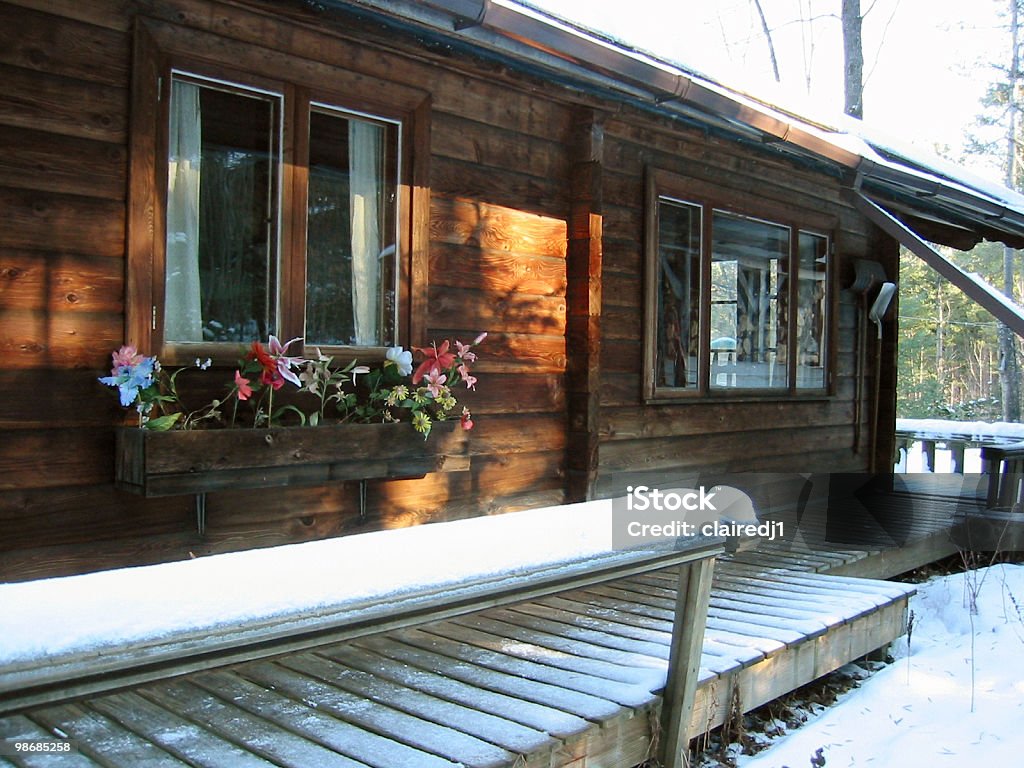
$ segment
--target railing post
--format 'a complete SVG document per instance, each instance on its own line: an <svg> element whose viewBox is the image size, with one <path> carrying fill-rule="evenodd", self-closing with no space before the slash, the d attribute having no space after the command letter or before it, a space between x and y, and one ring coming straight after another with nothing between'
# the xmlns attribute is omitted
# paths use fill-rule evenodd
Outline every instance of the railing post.
<svg viewBox="0 0 1024 768"><path fill-rule="evenodd" d="M661 724L660 759L663 768L683 768L688 765L689 733L700 663L715 558L703 558L680 567L667 681L663 696Z"/></svg>
<svg viewBox="0 0 1024 768"><path fill-rule="evenodd" d="M951 440L946 443L952 455L952 461L951 472L955 474L965 474L965 456L966 446L965 442L957 440Z"/></svg>
<svg viewBox="0 0 1024 768"><path fill-rule="evenodd" d="M936 441L932 440L922 440L922 449L923 471L935 473L936 445Z"/></svg>

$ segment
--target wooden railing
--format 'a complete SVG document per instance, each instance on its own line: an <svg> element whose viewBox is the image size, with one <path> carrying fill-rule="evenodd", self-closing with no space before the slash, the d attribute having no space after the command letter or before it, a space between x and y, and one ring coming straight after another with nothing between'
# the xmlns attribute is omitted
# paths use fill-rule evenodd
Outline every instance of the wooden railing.
<svg viewBox="0 0 1024 768"><path fill-rule="evenodd" d="M897 452L895 459L895 472L906 472L910 454L916 444L921 444L922 463L921 472L938 472L937 459L941 450L950 454L949 472L962 474L970 470L984 472L988 471L983 459L979 459L975 469L973 458L968 456L968 449L980 451L986 447L997 448L1024 441L1024 424L991 424L983 422L967 422L908 419L897 419L895 435Z"/></svg>
<svg viewBox="0 0 1024 768"><path fill-rule="evenodd" d="M971 448L979 452L979 462L976 471L988 476L986 499L986 508L1021 510L1024 491L1024 425L951 422L897 419L896 442L898 456L894 471L906 472L910 452L915 444L921 444L922 472L936 472L938 450L944 450L951 454L949 472L963 475L968 472L967 451Z"/></svg>

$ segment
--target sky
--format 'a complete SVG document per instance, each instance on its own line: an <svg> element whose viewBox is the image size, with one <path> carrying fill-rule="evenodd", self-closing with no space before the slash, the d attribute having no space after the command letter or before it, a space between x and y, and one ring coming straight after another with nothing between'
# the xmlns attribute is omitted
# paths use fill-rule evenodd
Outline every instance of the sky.
<svg viewBox="0 0 1024 768"><path fill-rule="evenodd" d="M842 110L842 41L838 12L841 0L761 0L773 36L783 85L774 84L767 47L753 0L717 0L701 3L683 0L531 0L532 4L577 21L740 88L827 123ZM865 84L865 121L890 136L971 165L975 172L999 181L999 168L962 157L965 128L973 126L986 85L996 77L991 61L1007 59L1008 42L1001 15L1009 0L861 0L864 21ZM799 23L801 6L805 17L816 19L810 25ZM811 71L809 94L806 72Z"/></svg>

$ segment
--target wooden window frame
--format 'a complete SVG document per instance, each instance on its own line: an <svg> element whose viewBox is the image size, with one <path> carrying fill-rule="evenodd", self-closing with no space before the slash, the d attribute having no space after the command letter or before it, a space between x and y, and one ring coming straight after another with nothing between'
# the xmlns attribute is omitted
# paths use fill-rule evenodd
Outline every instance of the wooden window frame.
<svg viewBox="0 0 1024 768"><path fill-rule="evenodd" d="M658 168L648 167L645 174L644 218L643 325L643 400L648 403L692 402L697 399L715 400L790 400L832 398L835 394L835 377L838 297L836 285L836 246L839 223L836 217L791 205L743 191L717 186ZM787 386L775 388L711 388L710 383L712 221L717 211L788 228L790 233L787 269L787 299L791 308L787 322L787 338L791 344L795 338L799 280L793 266L799 266L799 236L801 232L826 237L828 241L828 261L826 279L824 386L820 388L799 388L796 381L797 355L795 350L787 350ZM657 352L659 269L659 217L661 201L668 199L701 209L700 256L698 378L695 388L657 386Z"/></svg>
<svg viewBox="0 0 1024 768"><path fill-rule="evenodd" d="M165 343L163 336L164 268L167 167L166 157L170 72L177 71L282 93L283 103L279 193L277 335L283 340L305 335L305 261L308 139L308 109L312 104L326 103L356 114L374 115L402 126L399 150L397 289L396 343L407 347L420 342L426 333L429 220L430 95L425 91L278 51L153 19L138 18L134 30L134 62L129 149L125 334L127 342L145 353L157 355L167 364L186 364L197 357L211 357L215 363L235 363L241 343ZM357 358L370 362L384 357L385 347L320 346L341 361ZM290 352L303 355L312 352L291 347Z"/></svg>

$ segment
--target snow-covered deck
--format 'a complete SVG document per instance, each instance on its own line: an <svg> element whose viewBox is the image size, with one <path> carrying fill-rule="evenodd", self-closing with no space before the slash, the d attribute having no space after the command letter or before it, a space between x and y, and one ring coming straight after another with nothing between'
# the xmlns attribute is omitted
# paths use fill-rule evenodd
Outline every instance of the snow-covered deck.
<svg viewBox="0 0 1024 768"><path fill-rule="evenodd" d="M656 742L678 584L674 567L584 586L425 624L230 665L38 707L0 718L0 766L15 740L69 737L81 750L68 758L39 757L19 765L261 765L317 766L551 768L616 768L639 764L652 754ZM799 535L728 555L716 563L689 734L694 736L721 723L735 703L746 711L896 639L904 633L911 587L862 576L888 576L932 560L948 547L949 520L959 494L919 493L912 487L900 487L885 500L895 512L872 546L869 535L847 549L827 542L826 519L804 513Z"/></svg>
<svg viewBox="0 0 1024 768"><path fill-rule="evenodd" d="M56 704L0 719L0 740L37 739L64 733L79 746L79 754L65 758L41 757L50 765L157 765L260 766L273 765L402 768L574 766L584 757L588 766L620 767L641 763L651 751L665 680L677 578L669 569L416 627L95 696L75 702ZM749 709L891 641L903 633L911 587L815 572L865 557L862 552L803 554L781 551L742 553L717 564L690 735L722 723L737 689L742 708Z"/></svg>

